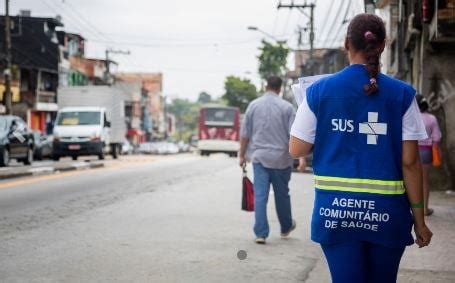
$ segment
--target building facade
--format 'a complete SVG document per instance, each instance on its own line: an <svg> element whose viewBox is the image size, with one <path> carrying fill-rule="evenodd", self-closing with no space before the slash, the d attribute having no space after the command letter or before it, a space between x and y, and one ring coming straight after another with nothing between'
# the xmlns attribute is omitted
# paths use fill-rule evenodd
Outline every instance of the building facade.
<svg viewBox="0 0 455 283"><path fill-rule="evenodd" d="M375 2L378 12L386 22L387 30L389 36L383 60L383 71L393 76L410 83L422 94L427 97L430 103L430 111L437 116L443 135L442 143L443 155L443 166L431 172L432 183L438 188L455 190L454 178L455 174L455 111L455 82L455 0L436 0L432 1L420 0L384 0Z"/></svg>
<svg viewBox="0 0 455 283"><path fill-rule="evenodd" d="M63 26L59 19L52 18L30 17L30 12L23 12L18 16L11 16L11 35L13 74L12 92L13 96L13 113L23 118L31 129L43 132L48 133L52 130L52 122L55 117L57 109L57 88L59 81L59 68L60 52L56 30L57 27ZM4 16L0 16L0 39L5 37ZM4 83L1 81L0 99L3 101ZM4 41L2 41L2 54L5 50ZM1 69L4 70L5 66L2 61Z"/></svg>
<svg viewBox="0 0 455 283"><path fill-rule="evenodd" d="M142 84L139 82L127 82L119 79L115 82L114 86L119 89L124 96L125 108L125 116L127 128L127 138L132 144L136 146L140 143L145 141L146 136L144 131L142 129L142 112L141 108L142 94Z"/></svg>
<svg viewBox="0 0 455 283"><path fill-rule="evenodd" d="M141 103L142 121L142 129L146 134L147 140L158 139L164 138L166 134L164 106L164 98L162 94L163 86L162 81L163 77L161 73L116 73L116 80L133 83L134 82L140 82L142 85L142 99Z"/></svg>
<svg viewBox="0 0 455 283"><path fill-rule="evenodd" d="M310 50L296 50L294 54L295 62L294 70L288 73L288 77L295 80L301 77L321 74L325 74L334 73L340 70L349 65L347 54L343 49L339 48L332 49L326 48L322 48L318 49L313 49L313 59L311 59L310 54Z"/></svg>

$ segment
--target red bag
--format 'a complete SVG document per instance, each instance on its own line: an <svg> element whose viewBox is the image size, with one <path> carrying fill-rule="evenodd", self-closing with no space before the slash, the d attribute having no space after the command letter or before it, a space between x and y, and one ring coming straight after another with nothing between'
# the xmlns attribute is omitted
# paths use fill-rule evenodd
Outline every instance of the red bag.
<svg viewBox="0 0 455 283"><path fill-rule="evenodd" d="M247 176L247 172L244 166L243 170L242 187L242 210L249 211L254 211L254 188L253 184Z"/></svg>

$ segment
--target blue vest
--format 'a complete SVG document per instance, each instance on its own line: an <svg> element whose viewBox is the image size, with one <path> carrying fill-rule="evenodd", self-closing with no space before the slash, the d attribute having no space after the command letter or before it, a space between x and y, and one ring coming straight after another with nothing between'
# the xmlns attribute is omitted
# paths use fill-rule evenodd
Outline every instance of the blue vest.
<svg viewBox="0 0 455 283"><path fill-rule="evenodd" d="M307 102L317 119L316 137L314 143L313 162L316 192L312 223L312 240L325 244L332 244L353 241L366 241L392 247L409 245L413 243L411 232L413 221L403 183L402 170L402 118L414 99L415 91L411 86L382 74L377 77L379 92L367 96L362 87L370 81L364 65L352 65L337 73L318 81L307 89Z"/></svg>

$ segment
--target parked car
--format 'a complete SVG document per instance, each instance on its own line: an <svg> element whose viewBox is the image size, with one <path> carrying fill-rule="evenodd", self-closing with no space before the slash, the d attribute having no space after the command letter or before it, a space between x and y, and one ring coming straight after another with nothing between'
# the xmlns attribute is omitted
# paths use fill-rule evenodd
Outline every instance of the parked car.
<svg viewBox="0 0 455 283"><path fill-rule="evenodd" d="M137 150L141 153L148 154L160 154L158 155L174 154L179 153L179 148L175 143L169 142L162 141L158 142L147 142L139 144L139 149Z"/></svg>
<svg viewBox="0 0 455 283"><path fill-rule="evenodd" d="M191 149L190 148L189 144L186 143L182 141L180 141L177 143L178 149L179 147L179 152L187 152Z"/></svg>
<svg viewBox="0 0 455 283"><path fill-rule="evenodd" d="M122 145L121 152L121 154L126 155L132 154L133 152L133 145L127 140L125 140Z"/></svg>
<svg viewBox="0 0 455 283"><path fill-rule="evenodd" d="M165 145L166 150L165 154L175 154L179 153L180 150L178 146L174 143L170 142L166 142Z"/></svg>
<svg viewBox="0 0 455 283"><path fill-rule="evenodd" d="M144 143L140 143L138 148L138 152L144 154L152 154L157 153L156 147L156 143L148 142L142 142Z"/></svg>
<svg viewBox="0 0 455 283"><path fill-rule="evenodd" d="M44 135L40 132L36 131L33 132L34 142L34 159L39 160L41 160L45 158L50 158L52 155L52 148L53 140L52 136L48 136Z"/></svg>
<svg viewBox="0 0 455 283"><path fill-rule="evenodd" d="M31 132L27 127L24 121L20 117L9 115L0 116L0 167L8 166L10 160L15 159L20 162L22 162L26 165L30 165L33 160L33 151L34 147L33 136Z"/></svg>

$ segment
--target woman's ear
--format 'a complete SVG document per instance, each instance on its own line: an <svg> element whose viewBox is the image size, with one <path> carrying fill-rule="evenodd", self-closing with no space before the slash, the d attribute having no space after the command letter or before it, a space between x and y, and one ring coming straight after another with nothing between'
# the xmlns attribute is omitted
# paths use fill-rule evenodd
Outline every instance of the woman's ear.
<svg viewBox="0 0 455 283"><path fill-rule="evenodd" d="M348 37L345 37L344 46L346 50L349 50L349 42L347 38Z"/></svg>

